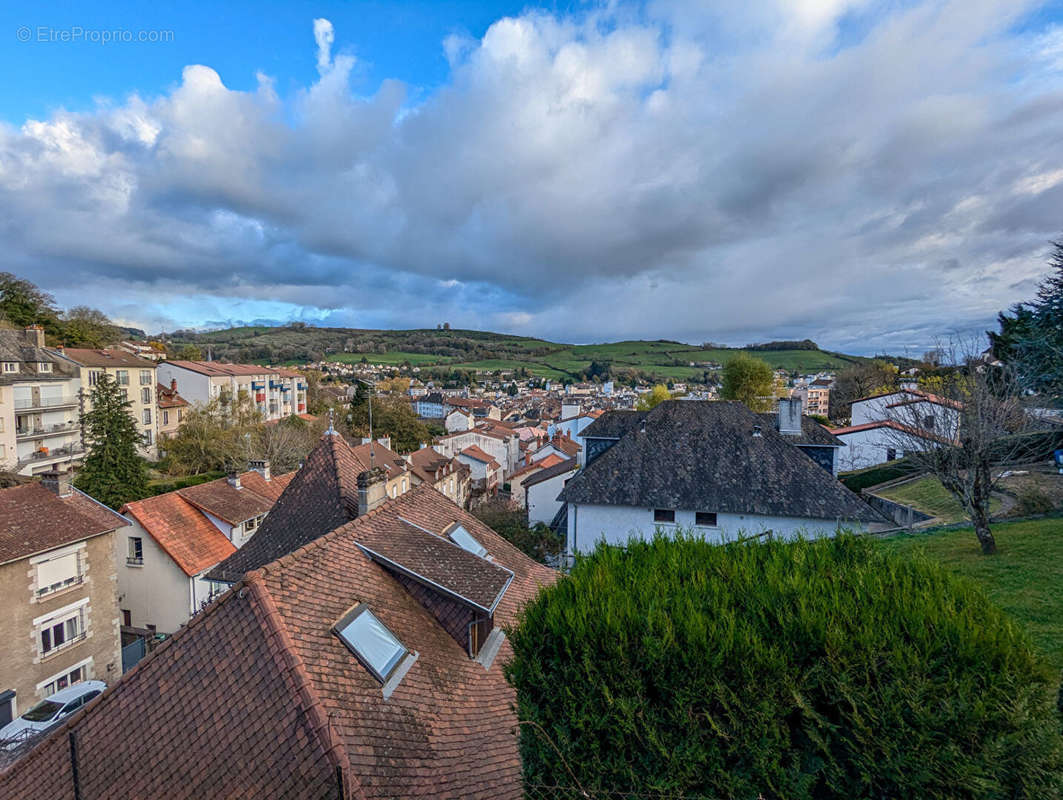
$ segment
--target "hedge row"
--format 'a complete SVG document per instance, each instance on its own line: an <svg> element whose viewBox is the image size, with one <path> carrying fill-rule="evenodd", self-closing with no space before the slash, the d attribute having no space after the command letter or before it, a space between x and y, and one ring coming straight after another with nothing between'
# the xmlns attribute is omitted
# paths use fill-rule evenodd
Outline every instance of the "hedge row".
<svg viewBox="0 0 1063 800"><path fill-rule="evenodd" d="M516 688L524 770L528 784L571 784L570 769L588 794L669 792L720 798L1058 798L1063 782L1063 739L1055 707L1058 680L1036 656L1023 631L977 589L924 557L893 554L870 539L845 536L827 540L714 546L694 538L630 543L626 549L603 546L530 604L510 638L515 653L506 673Z"/></svg>

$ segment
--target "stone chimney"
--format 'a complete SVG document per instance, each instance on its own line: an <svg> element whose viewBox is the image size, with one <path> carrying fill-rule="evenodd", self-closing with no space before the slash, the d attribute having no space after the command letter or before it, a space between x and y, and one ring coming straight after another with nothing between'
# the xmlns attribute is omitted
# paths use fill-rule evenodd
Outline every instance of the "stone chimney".
<svg viewBox="0 0 1063 800"><path fill-rule="evenodd" d="M376 467L358 474L357 479L358 505L358 516L362 516L375 509L387 499L386 482L386 470L380 467Z"/></svg>
<svg viewBox="0 0 1063 800"><path fill-rule="evenodd" d="M45 347L45 333L43 328L38 325L30 325L25 330L25 334L26 341L30 344L41 348Z"/></svg>
<svg viewBox="0 0 1063 800"><path fill-rule="evenodd" d="M802 401L800 397L792 397L788 398L780 398L778 402L778 430L780 434L791 436L800 436L802 432Z"/></svg>
<svg viewBox="0 0 1063 800"><path fill-rule="evenodd" d="M267 482L271 480L270 465L270 461L267 459L257 459L249 461L249 469L258 472Z"/></svg>
<svg viewBox="0 0 1063 800"><path fill-rule="evenodd" d="M234 488L238 490L242 489L240 477L240 473L236 469L228 471L227 482Z"/></svg>
<svg viewBox="0 0 1063 800"><path fill-rule="evenodd" d="M72 477L69 472L57 470L51 470L41 474L41 485L48 489L60 497L68 497L72 495Z"/></svg>
<svg viewBox="0 0 1063 800"><path fill-rule="evenodd" d="M171 393L176 394L177 392L177 379L175 378L171 378L170 389Z"/></svg>

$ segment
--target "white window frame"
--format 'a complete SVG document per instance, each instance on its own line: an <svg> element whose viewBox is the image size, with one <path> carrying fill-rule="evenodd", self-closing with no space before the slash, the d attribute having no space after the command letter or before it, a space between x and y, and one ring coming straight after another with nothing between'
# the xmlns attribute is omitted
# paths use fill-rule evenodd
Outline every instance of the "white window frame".
<svg viewBox="0 0 1063 800"><path fill-rule="evenodd" d="M150 386L153 382L151 374L151 370L143 369L140 372L140 386Z"/></svg>
<svg viewBox="0 0 1063 800"><path fill-rule="evenodd" d="M144 537L140 536L130 536L127 536L127 545L126 566L132 566L139 567L143 566L144 561L143 554L143 541ZM137 540L140 544L140 554L139 558L133 555L134 551L132 543Z"/></svg>
<svg viewBox="0 0 1063 800"><path fill-rule="evenodd" d="M92 667L94 659L91 656L66 668L36 685L36 693L42 700L59 690L54 688L54 684L60 679L64 677L68 677L74 670L82 669L82 676L78 682L82 682L92 679L93 673ZM76 685L69 682L67 686ZM51 691L44 691L49 688Z"/></svg>
<svg viewBox="0 0 1063 800"><path fill-rule="evenodd" d="M34 567L36 587L33 594L37 598L48 597L83 583L85 578L85 560L80 553L86 550L85 542L80 542L73 545L52 551L30 558L30 565ZM76 579L56 589L42 592L39 582L39 565L46 562L70 556L75 554L77 563L77 574Z"/></svg>
<svg viewBox="0 0 1063 800"><path fill-rule="evenodd" d="M84 640L88 634L87 627L89 608L89 598L85 597L74 603L34 619L33 624L39 659L47 659L58 653L66 650ZM75 618L78 619L78 631L74 637L66 638L64 642L45 651L43 644L42 635L45 630L53 628Z"/></svg>
<svg viewBox="0 0 1063 800"><path fill-rule="evenodd" d="M18 362L12 362L4 361L3 364L3 372L8 373L15 373L19 372Z"/></svg>
<svg viewBox="0 0 1063 800"><path fill-rule="evenodd" d="M403 644L394 633L370 608L367 603L360 603L347 611L334 625L332 630L340 640L356 657L361 664L379 681L384 685L392 677L411 653L410 649ZM349 635L348 630L353 623L364 615L386 633L398 648L385 665L383 673L378 670L359 646Z"/></svg>
<svg viewBox="0 0 1063 800"><path fill-rule="evenodd" d="M52 364L49 362L38 362L38 373L52 373Z"/></svg>

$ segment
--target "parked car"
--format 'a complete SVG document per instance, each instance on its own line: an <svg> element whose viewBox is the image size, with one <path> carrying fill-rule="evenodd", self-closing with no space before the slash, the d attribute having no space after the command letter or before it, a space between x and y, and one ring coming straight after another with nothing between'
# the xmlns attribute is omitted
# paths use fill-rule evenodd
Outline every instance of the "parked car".
<svg viewBox="0 0 1063 800"><path fill-rule="evenodd" d="M101 693L106 687L105 681L89 680L80 682L59 691L38 703L23 714L0 729L0 748L16 747L30 737L48 730L79 709L86 703Z"/></svg>

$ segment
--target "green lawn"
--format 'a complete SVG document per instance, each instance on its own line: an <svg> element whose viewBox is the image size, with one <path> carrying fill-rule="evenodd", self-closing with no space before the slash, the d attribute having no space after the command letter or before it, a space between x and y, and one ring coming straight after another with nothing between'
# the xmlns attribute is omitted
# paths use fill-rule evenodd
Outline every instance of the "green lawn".
<svg viewBox="0 0 1063 800"><path fill-rule="evenodd" d="M1063 669L1063 517L993 525L999 552L993 556L982 556L972 529L967 528L923 534L897 535L883 541L883 545L904 552L920 549L952 570L975 581L1000 606L1027 627L1036 646L1056 669Z"/></svg>
<svg viewBox="0 0 1063 800"><path fill-rule="evenodd" d="M943 487L938 479L930 476L875 492L891 500L908 505L940 519L945 524L963 521L967 518L961 506L949 492ZM990 505L990 514L996 513L1000 506L999 499L993 498Z"/></svg>

